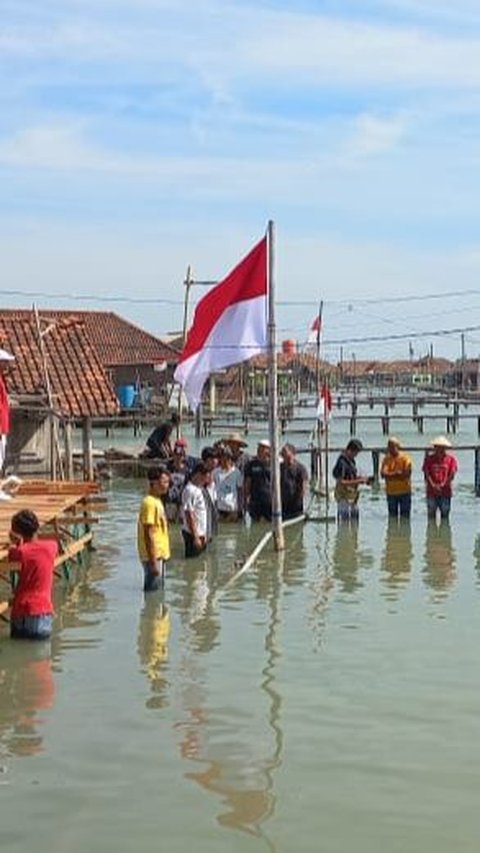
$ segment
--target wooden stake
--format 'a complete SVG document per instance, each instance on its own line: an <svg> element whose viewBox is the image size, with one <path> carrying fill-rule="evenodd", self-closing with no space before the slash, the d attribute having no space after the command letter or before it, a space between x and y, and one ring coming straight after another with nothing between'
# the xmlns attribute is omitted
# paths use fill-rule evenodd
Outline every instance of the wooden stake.
<svg viewBox="0 0 480 853"><path fill-rule="evenodd" d="M281 551L285 548L282 518L278 426L278 397L275 310L275 234L274 223L270 219L268 226L268 303L269 310L268 321L268 344L269 368L268 372L269 386L269 424L271 455L272 522L272 528L275 551Z"/></svg>

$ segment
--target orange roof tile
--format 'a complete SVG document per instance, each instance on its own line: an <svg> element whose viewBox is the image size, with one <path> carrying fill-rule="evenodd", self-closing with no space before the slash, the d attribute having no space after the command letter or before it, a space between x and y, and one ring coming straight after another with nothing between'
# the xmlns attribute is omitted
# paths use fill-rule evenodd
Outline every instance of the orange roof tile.
<svg viewBox="0 0 480 853"><path fill-rule="evenodd" d="M170 345L113 312L107 311L82 310L78 311L54 309L49 310L43 309L39 313L41 317L56 319L68 319L73 317L83 322L89 338L93 344L104 367L114 367L124 365L158 364L163 362L176 363L179 357L179 350ZM2 316L24 317L30 315L30 311L22 309L2 310Z"/></svg>
<svg viewBox="0 0 480 853"><path fill-rule="evenodd" d="M84 325L75 319L56 320L50 324L44 320L40 320L45 355L53 402L53 408L65 416L104 416L118 412L118 401ZM0 318L0 345L13 354L16 360L7 380L9 391L21 394L46 394L47 388L42 350L33 311L24 311L21 317L2 311Z"/></svg>

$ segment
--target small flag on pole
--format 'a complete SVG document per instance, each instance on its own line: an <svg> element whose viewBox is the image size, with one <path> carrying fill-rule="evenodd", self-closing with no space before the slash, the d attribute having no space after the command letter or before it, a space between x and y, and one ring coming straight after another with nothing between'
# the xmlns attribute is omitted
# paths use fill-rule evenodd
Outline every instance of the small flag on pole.
<svg viewBox="0 0 480 853"><path fill-rule="evenodd" d="M330 389L325 383L321 388L317 411L317 418L325 423L329 420L333 406L333 401Z"/></svg>
<svg viewBox="0 0 480 853"><path fill-rule="evenodd" d="M236 267L197 304L191 328L173 378L182 386L190 407L195 410L200 403L204 384L211 373L239 363L267 351L267 265L268 261L267 240L266 235Z"/></svg>
<svg viewBox="0 0 480 853"><path fill-rule="evenodd" d="M314 320L310 328L308 337L307 342L308 347L311 348L317 345L321 337L322 329L322 323L321 319L319 315L317 315Z"/></svg>

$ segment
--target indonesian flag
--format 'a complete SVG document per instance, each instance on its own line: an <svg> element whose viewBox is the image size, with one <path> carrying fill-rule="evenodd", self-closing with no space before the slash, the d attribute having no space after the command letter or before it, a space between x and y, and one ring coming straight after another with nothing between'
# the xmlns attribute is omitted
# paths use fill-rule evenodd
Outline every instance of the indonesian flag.
<svg viewBox="0 0 480 853"><path fill-rule="evenodd" d="M319 315L317 315L312 324L310 328L308 337L307 342L307 348L310 349L317 346L317 341L320 339L322 330L322 323L321 319Z"/></svg>
<svg viewBox="0 0 480 853"><path fill-rule="evenodd" d="M333 405L333 401L331 391L327 385L323 385L321 390L317 408L317 418L325 423L325 422L329 420Z"/></svg>
<svg viewBox="0 0 480 853"><path fill-rule="evenodd" d="M174 374L174 379L182 386L190 407L195 410L201 401L202 389L210 374L248 359L265 351L267 344L267 239L266 235L224 280L209 291L196 306L194 317L181 357Z"/></svg>

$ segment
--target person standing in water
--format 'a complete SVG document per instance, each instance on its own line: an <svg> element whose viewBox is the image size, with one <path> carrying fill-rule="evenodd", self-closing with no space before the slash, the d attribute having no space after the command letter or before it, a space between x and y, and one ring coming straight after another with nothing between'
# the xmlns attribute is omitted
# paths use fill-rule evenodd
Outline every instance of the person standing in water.
<svg viewBox="0 0 480 853"><path fill-rule="evenodd" d="M373 477L359 476L356 465L356 458L363 449L363 443L358 439L354 438L349 441L345 449L339 456L333 469L333 476L336 482L335 491L335 497L337 504L337 517L339 521L357 521L359 516L358 503L360 485L372 485Z"/></svg>
<svg viewBox="0 0 480 853"><path fill-rule="evenodd" d="M385 481L388 510L389 517L398 518L409 518L411 511L411 495L412 489L411 485L412 461L409 455L403 451L400 440L395 437L389 437L387 445L387 451L382 463L380 472L382 477Z"/></svg>
<svg viewBox="0 0 480 853"><path fill-rule="evenodd" d="M168 493L170 486L170 475L164 467L158 466L152 466L147 470L148 488L148 495L143 498L140 508L137 524L137 544L139 557L144 571L144 592L155 591L164 586L166 571L166 563L170 557L170 544L167 518L163 501Z"/></svg>

